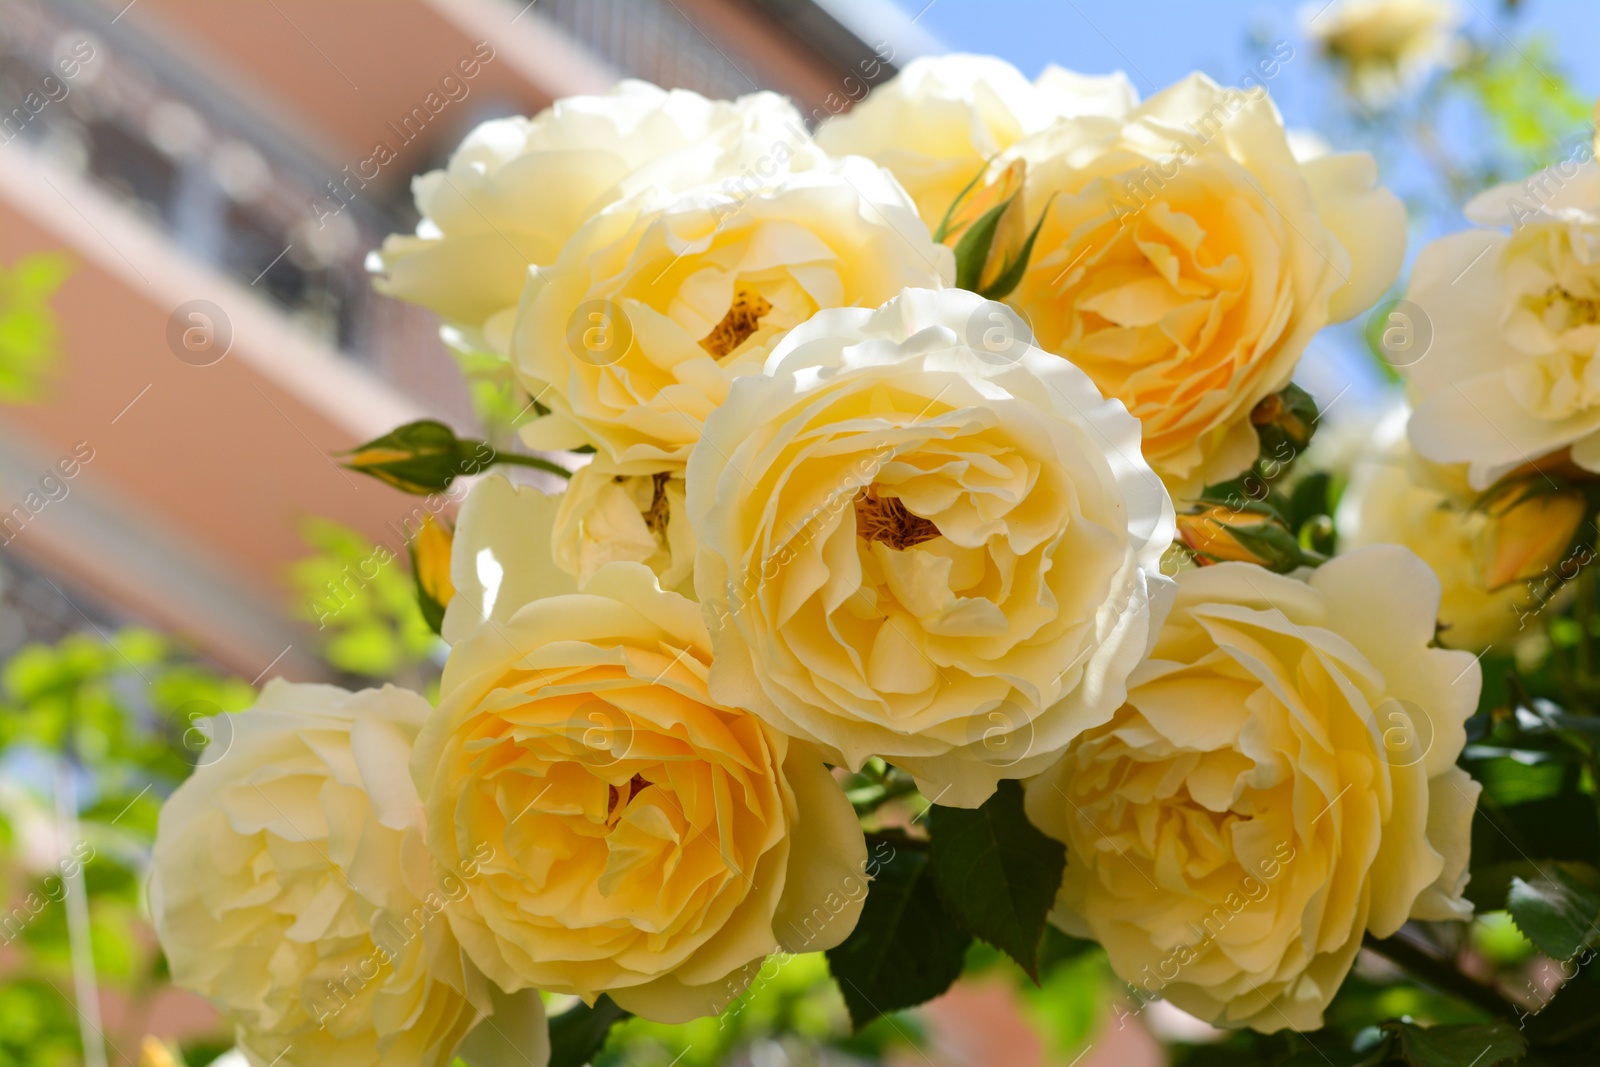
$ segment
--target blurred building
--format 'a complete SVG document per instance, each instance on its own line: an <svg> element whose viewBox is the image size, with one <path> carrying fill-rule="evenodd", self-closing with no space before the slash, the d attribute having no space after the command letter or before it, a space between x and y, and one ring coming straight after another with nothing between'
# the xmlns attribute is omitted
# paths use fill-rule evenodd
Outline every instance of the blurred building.
<svg viewBox="0 0 1600 1067"><path fill-rule="evenodd" d="M426 414L472 430L470 398L429 314L373 294L362 261L385 234L414 227L409 178L440 163L468 129L488 117L536 111L563 94L602 91L625 75L726 97L767 87L789 94L810 114L841 110L858 90L863 60L889 55L879 79L932 44L885 0L211 0L6 0L0 7L0 269L38 252L66 251L73 272L54 302L63 324L63 357L45 403L0 408L0 514L8 511L75 452L93 457L0 549L6 610L0 610L0 657L23 640L135 620L185 635L238 674L318 675L313 642L286 608L285 565L306 552L298 531L305 516L326 516L377 536L414 503L384 486L338 469L330 454ZM374 179L350 179L379 142L396 153Z"/></svg>

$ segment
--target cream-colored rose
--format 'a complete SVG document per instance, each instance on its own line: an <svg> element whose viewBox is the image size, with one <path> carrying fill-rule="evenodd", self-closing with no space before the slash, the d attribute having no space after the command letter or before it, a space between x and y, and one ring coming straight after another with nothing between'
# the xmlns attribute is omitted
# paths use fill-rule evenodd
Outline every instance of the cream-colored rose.
<svg viewBox="0 0 1600 1067"><path fill-rule="evenodd" d="M853 930L866 890L864 840L851 806L816 751L771 729L753 715L714 701L706 691L711 645L695 602L660 588L647 567L619 561L591 576L584 593L539 599L455 645L447 662L439 709L418 739L413 769L431 820L429 842L438 864L447 870L487 849L480 876L467 884L468 898L448 911L451 926L472 961L505 989L532 987L592 998L605 991L622 1007L657 1021L678 1022L721 1011L770 952L831 948Z"/></svg>
<svg viewBox="0 0 1600 1067"><path fill-rule="evenodd" d="M415 235L391 235L371 261L379 291L429 308L462 333L465 343L503 352L529 266L553 263L564 243L600 210L645 188L688 189L725 180L740 186L746 168L760 167L766 174L822 158L790 102L772 93L756 93L731 101L711 100L686 90L666 90L628 79L606 95L566 97L533 118L517 117L488 121L469 134L445 167L416 178L412 186L421 221Z"/></svg>
<svg viewBox="0 0 1600 1067"><path fill-rule="evenodd" d="M958 195L996 155L1058 119L1086 115L1119 116L1137 104L1137 93L1125 75L1087 76L1050 65L1036 82L1029 82L1015 67L996 57L956 54L918 58L847 113L827 120L817 131L818 144L835 155L865 155L889 169L908 191L931 230L937 227Z"/></svg>
<svg viewBox="0 0 1600 1067"><path fill-rule="evenodd" d="M638 470L598 459L577 472L560 498L553 535L556 565L576 578L580 589L604 564L620 560L646 564L665 588L691 595L695 539L685 511L685 482L682 464L656 469L651 463Z"/></svg>
<svg viewBox="0 0 1600 1067"><path fill-rule="evenodd" d="M1013 149L1029 163L1029 202L1050 205L1023 281L1007 300L1024 313L1044 350L1062 355L1086 371L1105 395L1121 400L1144 425L1144 455L1180 500L1245 471L1258 454L1258 438L1248 419L1254 404L1287 385L1309 340L1327 324L1352 317L1372 303L1396 276L1405 244L1405 211L1398 199L1378 185L1374 160L1362 152L1296 162L1278 112L1263 90L1224 89L1198 73L1157 95L1119 120L1082 118L1057 124Z"/></svg>
<svg viewBox="0 0 1600 1067"><path fill-rule="evenodd" d="M1382 105L1450 60L1459 43L1456 31L1464 15L1454 0L1342 0L1326 5L1319 0L1305 8L1307 32L1324 53L1346 67L1352 93L1369 104Z"/></svg>
<svg viewBox="0 0 1600 1067"><path fill-rule="evenodd" d="M1407 327L1431 332L1431 346L1401 370L1415 412L1408 432L1418 454L1436 463L1467 463L1472 488L1482 490L1516 468L1570 448L1570 460L1587 471L1600 471L1600 191L1600 163L1561 163L1519 184L1506 184L1478 195L1465 211L1478 228L1451 235L1427 245L1418 256L1407 297L1420 309L1422 320Z"/></svg>
<svg viewBox="0 0 1600 1067"><path fill-rule="evenodd" d="M219 755L184 783L161 809L150 896L155 927L176 983L208 997L234 1025L238 1047L254 1067L344 1063L377 1067L447 1067L458 1053L478 1067L509 1062L476 1053L480 1032L514 1038L537 1067L549 1056L538 996L518 998L517 1007L461 1040L495 1001L485 981L464 962L443 913L459 905L485 854L472 854L448 871L436 871L423 839L421 802L407 772L413 740L431 708L421 696L392 687L358 692L273 680L250 711L209 720Z"/></svg>
<svg viewBox="0 0 1600 1067"><path fill-rule="evenodd" d="M689 513L699 539L695 580L716 644L711 691L721 701L752 709L784 731L824 745L833 760L855 768L876 754L914 774L925 793L948 805L977 806L1005 779L1038 772L1080 731L1105 721L1122 702L1126 677L1146 651L1159 611L1152 603L1167 585L1158 564L1174 533L1173 505L1138 453L1138 425L1117 402L1104 400L1080 371L1022 340L1010 309L960 290L909 290L881 308L825 311L792 332L771 352L764 375L742 378L710 420L688 463Z"/></svg>
<svg viewBox="0 0 1600 1067"><path fill-rule="evenodd" d="M1510 507L1473 508L1463 471L1432 466L1414 457L1404 435L1408 411L1401 407L1381 423L1372 436L1373 449L1355 460L1336 518L1343 550L1390 542L1411 549L1429 565L1442 584L1439 642L1451 648L1479 650L1528 634L1528 619L1539 614L1575 574L1576 558L1562 574L1562 558L1584 513L1583 498L1563 495L1506 500Z"/></svg>
<svg viewBox="0 0 1600 1067"><path fill-rule="evenodd" d="M450 577L455 592L445 612L440 634L453 646L485 627L496 628L530 600L578 591L574 575L556 566L553 536L556 516L563 497L548 495L531 486L519 486L498 475L490 475L473 484L460 508L451 552Z"/></svg>
<svg viewBox="0 0 1600 1067"><path fill-rule="evenodd" d="M1226 1027L1315 1030L1360 948L1364 931L1388 937L1408 919L1464 919L1472 909L1463 899L1478 784L1455 765L1480 688L1480 669L1470 653L1431 648L1440 586L1425 564L1408 550L1384 545L1337 557L1302 582L1249 564L1227 563L1180 573L1177 602L1149 658L1130 679L1127 703L1111 722L1082 736L1057 765L1028 785L1026 804L1030 820L1068 846L1066 872L1052 919L1065 930L1100 940L1120 977L1204 1020Z"/></svg>
<svg viewBox="0 0 1600 1067"><path fill-rule="evenodd" d="M866 160L851 157L733 194L711 186L672 200L649 193L596 217L570 241L554 265L532 271L511 345L513 370L529 393L553 411L524 428L524 440L533 448L568 448L588 443L619 464L682 462L699 437L703 420L726 396L733 377L759 370L761 348L823 307L877 306L907 285L937 286L953 282L953 256L934 242L891 175Z"/></svg>

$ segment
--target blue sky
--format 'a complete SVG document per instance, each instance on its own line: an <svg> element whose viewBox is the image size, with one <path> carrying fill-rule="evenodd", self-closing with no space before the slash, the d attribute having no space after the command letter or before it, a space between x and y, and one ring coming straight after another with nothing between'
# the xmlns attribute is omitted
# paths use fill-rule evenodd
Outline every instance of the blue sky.
<svg viewBox="0 0 1600 1067"><path fill-rule="evenodd" d="M990 53L1008 59L1032 77L1049 61L1090 74L1123 69L1146 96L1196 68L1225 83L1236 82L1262 49L1258 41L1288 40L1298 52L1295 62L1309 58L1300 28L1302 4L1296 0L1263 3L1259 0L932 0L893 0L897 6L912 16L951 50ZM1518 14L1506 15L1502 0L1460 0L1468 28L1485 37L1503 32L1516 41L1531 33L1545 34L1577 87L1591 97L1600 93L1600 3L1590 0L1520 0ZM1290 124L1309 121L1315 101L1309 98L1315 80L1286 77L1270 88Z"/></svg>

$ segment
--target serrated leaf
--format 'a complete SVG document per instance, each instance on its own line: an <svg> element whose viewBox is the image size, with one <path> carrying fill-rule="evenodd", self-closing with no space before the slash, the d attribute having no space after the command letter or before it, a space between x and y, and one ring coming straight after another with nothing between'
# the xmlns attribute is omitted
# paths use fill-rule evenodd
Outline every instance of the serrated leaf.
<svg viewBox="0 0 1600 1067"><path fill-rule="evenodd" d="M929 816L932 840L929 855L932 873L945 907L973 934L1007 953L1037 982L1040 946L1066 863L1065 846L1036 829L1023 812L1023 792L1018 782L1006 779L979 809L932 806Z"/></svg>
<svg viewBox="0 0 1600 1067"><path fill-rule="evenodd" d="M1551 866L1532 879L1513 878L1507 897L1507 907L1519 928L1540 950L1556 960L1568 959L1600 938L1600 893L1559 867Z"/></svg>
<svg viewBox="0 0 1600 1067"><path fill-rule="evenodd" d="M1501 1021L1485 1025L1448 1025L1425 1028L1406 1023L1387 1023L1384 1028L1395 1036L1390 1056L1412 1067L1496 1067L1517 1062L1527 1053L1527 1041L1512 1023Z"/></svg>
<svg viewBox="0 0 1600 1067"><path fill-rule="evenodd" d="M945 992L960 973L965 952L972 939L965 929L948 914L938 895L926 853L906 842L895 847L893 853L879 864L854 932L842 944L826 952L830 970L839 984L855 1028L859 1030L878 1016L922 1003Z"/></svg>
<svg viewBox="0 0 1600 1067"><path fill-rule="evenodd" d="M551 1050L548 1067L582 1067L590 1062L603 1047L613 1025L631 1017L630 1013L617 1006L609 996L601 995L592 1007L581 1003L549 1019L549 1035Z"/></svg>

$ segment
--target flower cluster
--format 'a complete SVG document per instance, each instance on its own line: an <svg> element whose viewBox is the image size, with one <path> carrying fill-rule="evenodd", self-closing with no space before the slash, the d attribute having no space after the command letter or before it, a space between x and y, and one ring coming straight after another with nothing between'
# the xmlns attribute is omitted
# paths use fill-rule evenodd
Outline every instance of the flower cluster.
<svg viewBox="0 0 1600 1067"><path fill-rule="evenodd" d="M502 473L548 461L480 446L494 472L471 483L455 522L414 545L416 572L450 648L436 704L394 688L357 694L275 682L233 726L234 752L199 771L165 807L152 902L176 979L223 1008L252 1064L354 1062L396 1067L536 1063L547 1053L539 993L569 994L667 1023L718 1013L774 953L828 949L837 974L887 930L859 919L902 856L869 855L845 776L894 773L936 805L930 863L939 878L945 829L977 807L1007 816L1058 861L1043 887L1058 927L1102 942L1117 973L1222 1026L1315 1028L1368 933L1385 937L1409 919L1461 919L1475 784L1455 766L1480 686L1473 655L1434 647L1441 582L1408 548L1366 547L1326 563L1287 534L1288 565L1262 566L1264 514L1236 524L1209 487L1294 460L1316 422L1286 389L1313 335L1369 307L1396 277L1405 213L1361 153L1300 160L1263 86L1229 90L1197 74L1141 103L1127 81L1051 69L1033 83L997 59L920 59L811 137L788 102L764 93L727 103L638 83L482 127L415 189L423 223L373 256L381 290L437 310L452 344L503 358L506 381L537 411L520 442L577 470L559 496ZM1521 445L1597 466L1599 430L1584 386L1585 216L1549 208L1529 233L1470 239L1500 251L1483 276L1514 275L1503 313L1486 297L1468 298L1451 382L1518 409ZM1470 462L1475 483L1509 467L1491 435L1428 436L1454 398L1433 396L1427 372L1416 375L1416 451L1439 462ZM394 434L382 454L419 493L448 486ZM1518 577L1543 555L1502 521L1495 565ZM1178 540L1180 517L1203 514L1234 539L1228 554ZM946 904L973 932L1017 951L946 888ZM429 457L472 446L430 423ZM1446 586L1451 645L1471 633ZM1455 267L1425 254L1418 285Z"/></svg>

